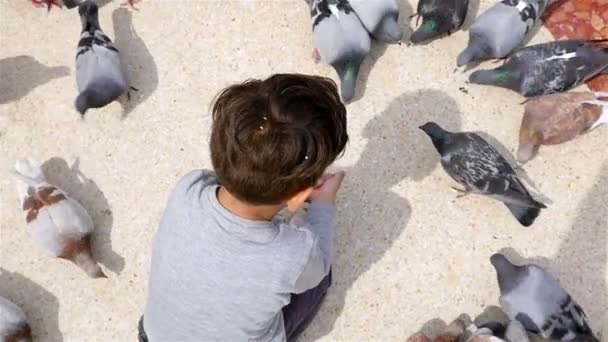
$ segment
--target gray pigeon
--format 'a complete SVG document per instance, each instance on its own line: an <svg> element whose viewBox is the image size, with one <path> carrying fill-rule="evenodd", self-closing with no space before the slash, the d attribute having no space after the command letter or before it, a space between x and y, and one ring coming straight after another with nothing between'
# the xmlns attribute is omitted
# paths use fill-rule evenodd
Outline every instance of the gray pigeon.
<svg viewBox="0 0 608 342"><path fill-rule="evenodd" d="M80 92L75 102L76 109L84 116L85 112L90 108L100 108L114 101L128 90L128 84L124 69L121 61L119 52L108 37L101 30L98 19L98 5L92 0L88 0L79 6L79 12L82 24L82 31L76 55L76 70L77 84Z"/></svg>
<svg viewBox="0 0 608 342"><path fill-rule="evenodd" d="M524 326L527 331L538 334L547 339L562 341L600 341L594 337L588 324L586 315L582 309L549 273L539 266L534 264L518 266L513 264L502 254L493 254L490 260L496 271L501 295L499 300L502 308L511 320L517 320Z"/></svg>
<svg viewBox="0 0 608 342"><path fill-rule="evenodd" d="M349 0L351 6L369 33L376 39L380 41L392 43L401 41L403 33L398 21L399 17L399 0Z"/></svg>
<svg viewBox="0 0 608 342"><path fill-rule="evenodd" d="M532 97L565 91L577 86L597 75L608 67L608 39L602 40L570 40L558 41L535 45L523 48L513 53L508 59L504 65L492 70L478 70L471 74L469 79L471 83L491 85L510 89L518 92L525 97Z"/></svg>
<svg viewBox="0 0 608 342"><path fill-rule="evenodd" d="M419 0L417 8L417 16L424 18L422 24L411 36L411 42L415 44L425 41L433 39L445 34L450 34L459 29L464 23L467 13L469 4L469 0Z"/></svg>
<svg viewBox="0 0 608 342"><path fill-rule="evenodd" d="M550 1L548 0L502 0L480 15L474 22L469 31L469 42L467 48L458 56L457 63L459 67L476 61L480 61L497 58L502 59L508 55L524 41L531 29L536 23L540 17Z"/></svg>
<svg viewBox="0 0 608 342"><path fill-rule="evenodd" d="M313 33L316 47L322 60L333 67L339 75L341 82L341 94L344 101L349 101L354 97L357 78L361 64L370 51L371 41L369 34L347 0L314 0L312 4L311 16L313 21Z"/></svg>
<svg viewBox="0 0 608 342"><path fill-rule="evenodd" d="M63 0L63 3L66 8L71 9L79 6L88 0Z"/></svg>
<svg viewBox="0 0 608 342"><path fill-rule="evenodd" d="M21 308L9 300L1 296L0 297L0 341L7 342L31 342L32 338L31 329L28 323L25 315Z"/></svg>
<svg viewBox="0 0 608 342"><path fill-rule="evenodd" d="M517 320L512 320L508 325L504 336L505 340L509 342L528 342L530 341L527 333L522 323Z"/></svg>
<svg viewBox="0 0 608 342"><path fill-rule="evenodd" d="M440 126L433 122L429 122L420 127L431 139L433 144L441 156L441 163L444 169L455 181L464 186L465 190L458 190L461 197L469 193L482 194L498 200L504 203L523 226L530 226L539 214L541 209L547 207L542 203L534 200L510 165L498 151L477 134L468 132L454 133L443 130Z"/></svg>

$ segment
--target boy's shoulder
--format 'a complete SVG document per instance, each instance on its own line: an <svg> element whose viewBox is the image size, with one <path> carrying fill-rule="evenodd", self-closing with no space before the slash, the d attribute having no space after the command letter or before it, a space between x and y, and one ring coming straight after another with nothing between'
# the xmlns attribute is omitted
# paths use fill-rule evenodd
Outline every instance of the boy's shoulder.
<svg viewBox="0 0 608 342"><path fill-rule="evenodd" d="M179 180L176 186L176 190L188 191L194 188L202 188L213 185L217 185L218 183L217 177L215 172L211 170L200 169L198 170L194 170L189 172Z"/></svg>
<svg viewBox="0 0 608 342"><path fill-rule="evenodd" d="M203 169L195 170L189 172L178 181L171 194L172 201L180 201L186 198L200 198L205 188L218 184L217 176L214 171Z"/></svg>

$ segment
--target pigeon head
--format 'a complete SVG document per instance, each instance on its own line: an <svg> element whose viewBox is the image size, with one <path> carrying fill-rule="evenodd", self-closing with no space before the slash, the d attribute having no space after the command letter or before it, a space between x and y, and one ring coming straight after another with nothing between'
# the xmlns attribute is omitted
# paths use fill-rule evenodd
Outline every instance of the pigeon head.
<svg viewBox="0 0 608 342"><path fill-rule="evenodd" d="M422 130L430 137L434 145L441 154L442 149L445 139L449 136L450 132L443 130L439 125L434 122L427 122L427 123L419 127Z"/></svg>
<svg viewBox="0 0 608 342"><path fill-rule="evenodd" d="M519 266L512 264L503 254L497 253L491 256L490 261L496 271L500 290L502 294L508 293L517 287L518 284L523 271L525 270L525 266Z"/></svg>
<svg viewBox="0 0 608 342"><path fill-rule="evenodd" d="M338 74L341 82L341 95L344 102L348 102L355 96L355 92L356 82L358 77L359 71L363 58L353 58L340 62L339 62L332 65Z"/></svg>
<svg viewBox="0 0 608 342"><path fill-rule="evenodd" d="M466 49L460 53L457 59L457 66L460 67L476 61L488 60L493 58L491 51L490 45L485 37L481 36L471 35L470 38L469 43Z"/></svg>
<svg viewBox="0 0 608 342"><path fill-rule="evenodd" d="M422 24L412 35L410 39L412 43L417 44L437 37L444 33L448 32L450 28L450 22L434 16L424 16Z"/></svg>
<svg viewBox="0 0 608 342"><path fill-rule="evenodd" d="M99 29L100 27L98 19L98 6L94 0L88 0L80 4L78 9L82 24L83 31L90 31L95 29Z"/></svg>
<svg viewBox="0 0 608 342"><path fill-rule="evenodd" d="M488 85L492 85L505 88L516 90L519 88L519 73L501 67L493 70L478 70L472 73L469 78L469 83Z"/></svg>

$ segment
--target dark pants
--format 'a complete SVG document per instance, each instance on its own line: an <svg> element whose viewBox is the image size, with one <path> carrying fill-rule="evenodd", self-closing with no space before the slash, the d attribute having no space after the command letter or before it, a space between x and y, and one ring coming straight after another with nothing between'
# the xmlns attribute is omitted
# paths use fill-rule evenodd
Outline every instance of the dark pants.
<svg viewBox="0 0 608 342"><path fill-rule="evenodd" d="M287 342L295 341L300 334L306 329L318 312L332 281L332 273L330 269L329 274L314 288L298 295L292 294L290 303L283 308L284 323Z"/></svg>
<svg viewBox="0 0 608 342"><path fill-rule="evenodd" d="M298 295L292 294L290 303L282 309L283 313L286 337L287 342L295 341L299 335L303 332L317 314L327 292L332 280L331 269L329 274L322 280L318 286ZM149 342L143 327L143 317L139 319L138 330L138 342Z"/></svg>

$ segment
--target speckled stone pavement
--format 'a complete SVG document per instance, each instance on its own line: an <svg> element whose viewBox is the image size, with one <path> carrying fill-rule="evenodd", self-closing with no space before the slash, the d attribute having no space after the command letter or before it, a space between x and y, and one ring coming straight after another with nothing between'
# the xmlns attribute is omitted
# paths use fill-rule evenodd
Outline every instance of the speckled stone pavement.
<svg viewBox="0 0 608 342"><path fill-rule="evenodd" d="M178 179L191 169L211 167L207 142L210 128L209 103L218 91L231 83L279 72L297 72L337 77L329 66L313 63L311 25L307 7L303 0L198 1L141 0L138 12L119 7L121 0L106 1L100 10L100 25L122 51L133 85L140 89L124 110L119 102L89 113L83 122L72 106L76 95L74 58L80 30L77 11L35 9L27 0L0 0L0 265L0 294L13 300L25 310L38 341L135 341L137 322L145 304L150 246L169 193ZM449 186L454 185L439 165L437 153L418 126L432 119L452 130L482 131L510 153L516 149L524 98L503 89L464 84L468 74L454 73L456 56L467 44L468 32L459 32L424 46L375 45L363 68L356 101L348 105L350 142L345 156L334 165L349 172L340 194L333 285L322 311L301 340L354 341L403 341L430 320L450 322L462 312L475 316L498 301L498 287L488 256L500 250L545 265L584 308L595 332L608 339L608 153L606 149L607 128L600 128L575 141L559 146L542 148L539 155L525 166L529 179L552 202L532 228L522 228L503 205L475 195L457 200ZM12 179L8 172L16 159L29 156L42 160L49 179L78 199L91 213L98 228L92 243L109 280L91 280L71 263L47 258L34 246L27 233ZM402 0L404 26L417 2ZM472 1L473 13L487 9L492 0ZM552 36L543 27L531 42L549 41Z"/></svg>

